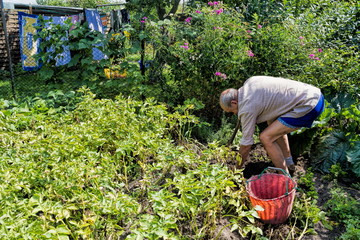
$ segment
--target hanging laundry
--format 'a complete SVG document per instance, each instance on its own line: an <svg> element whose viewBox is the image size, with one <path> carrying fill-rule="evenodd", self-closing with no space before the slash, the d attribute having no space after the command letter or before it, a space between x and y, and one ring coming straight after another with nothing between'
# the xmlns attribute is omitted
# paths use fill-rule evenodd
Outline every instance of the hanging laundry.
<svg viewBox="0 0 360 240"><path fill-rule="evenodd" d="M119 10L112 10L111 13L111 31L114 32L120 32L122 22L122 18L121 11Z"/></svg>
<svg viewBox="0 0 360 240"><path fill-rule="evenodd" d="M76 24L76 23L81 21L81 17L79 13L78 15L74 15L68 16L71 18L71 22L74 24Z"/></svg>
<svg viewBox="0 0 360 240"><path fill-rule="evenodd" d="M40 39L35 40L34 37L37 31L35 27L38 23L38 15L29 14L22 12L18 12L19 27L20 37L20 47L21 61L23 70L27 71L31 71L36 70L40 68L40 64L38 60L36 60L34 56L40 52Z"/></svg>
<svg viewBox="0 0 360 240"><path fill-rule="evenodd" d="M69 46L62 46L63 50L62 52L56 55L55 60L56 61L55 66L61 66L69 63L71 59L71 55L70 53ZM62 25L66 24L64 22L69 18L67 17L54 17L44 16L44 19L49 21L46 25L47 28L51 27L51 24L56 24ZM49 47L51 48L47 49L47 52L52 53L55 51L53 47ZM61 39L66 41L69 38L66 36ZM52 36L48 36L46 40L49 40L51 37Z"/></svg>
<svg viewBox="0 0 360 240"><path fill-rule="evenodd" d="M105 13L100 13L101 21L105 35L107 33L108 29L108 15Z"/></svg>
<svg viewBox="0 0 360 240"><path fill-rule="evenodd" d="M88 22L89 26L89 28L95 31L100 31L98 32L104 33L104 30L102 24L101 18L99 13L95 10L85 10L86 21ZM102 51L95 47L93 49L93 59L96 60L100 60L105 59L108 57L102 53ZM102 44L100 43L98 44L94 46L102 46Z"/></svg>
<svg viewBox="0 0 360 240"><path fill-rule="evenodd" d="M120 10L122 18L121 20L122 24L130 24L130 16L128 11L126 10L128 9L122 9Z"/></svg>
<svg viewBox="0 0 360 240"><path fill-rule="evenodd" d="M71 23L74 24L75 24L84 20L84 15L81 13L82 14L72 15L68 17L71 19ZM75 27L76 26L72 26L70 29L70 31L74 29Z"/></svg>
<svg viewBox="0 0 360 240"><path fill-rule="evenodd" d="M90 29L104 33L100 15L98 11L94 10L85 10L86 20L88 22Z"/></svg>

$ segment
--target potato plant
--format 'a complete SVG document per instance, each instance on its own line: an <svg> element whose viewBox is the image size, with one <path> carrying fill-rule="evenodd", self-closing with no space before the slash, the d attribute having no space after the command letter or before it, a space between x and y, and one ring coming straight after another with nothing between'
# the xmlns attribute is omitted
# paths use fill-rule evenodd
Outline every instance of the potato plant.
<svg viewBox="0 0 360 240"><path fill-rule="evenodd" d="M215 144L203 149L181 141L179 125L197 124L198 119L190 114L191 104L182 106L183 113L177 112L169 112L165 106L152 100L138 101L120 96L113 100L100 100L87 90L82 89L83 96L73 111L42 111L30 106L26 110L16 107L4 109L0 112L1 141L0 154L2 160L0 164L0 191L1 217L0 238L8 239L110 239L122 237L128 239L200 239L212 236L217 221L227 215L231 216L232 222L238 226L240 233L246 225L246 231L260 232L261 230L251 224L256 216L249 206L241 173L229 170L223 162L229 158L233 158L234 154Z"/></svg>

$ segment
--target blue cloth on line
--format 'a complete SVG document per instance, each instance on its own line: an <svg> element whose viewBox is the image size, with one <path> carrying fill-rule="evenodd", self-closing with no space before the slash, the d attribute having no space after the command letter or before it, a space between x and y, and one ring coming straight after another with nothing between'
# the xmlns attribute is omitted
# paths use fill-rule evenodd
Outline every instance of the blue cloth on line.
<svg viewBox="0 0 360 240"><path fill-rule="evenodd" d="M71 61L71 54L69 48L69 46L64 45L62 46L63 50L62 52L56 55L55 60L56 61L55 66L59 66L67 64ZM45 21L46 20L50 20L46 27L50 27L50 24L55 24L64 25L64 22L69 18L67 17L59 17L55 16L55 17L44 16ZM46 51L51 53L55 51L53 47L51 47ZM66 40L69 38L66 36L61 39L62 40ZM49 40L51 37L52 36L47 36L49 37L45 40Z"/></svg>
<svg viewBox="0 0 360 240"><path fill-rule="evenodd" d="M100 31L98 32L104 33L104 29L103 29L101 17L98 11L94 10L85 10L86 21L88 22L89 26L89 28L95 31ZM102 51L95 47L94 46L92 54L94 60L99 60L106 59L107 57ZM104 44L100 43L98 44L94 45L96 46L101 46Z"/></svg>

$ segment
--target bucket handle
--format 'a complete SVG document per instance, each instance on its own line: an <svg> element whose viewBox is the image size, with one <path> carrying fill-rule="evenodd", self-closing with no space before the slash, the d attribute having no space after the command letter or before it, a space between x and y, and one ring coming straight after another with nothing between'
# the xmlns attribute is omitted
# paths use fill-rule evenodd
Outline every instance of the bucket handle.
<svg viewBox="0 0 360 240"><path fill-rule="evenodd" d="M292 179L291 175L283 169L274 167L268 167L264 169L260 174L260 176L267 170L269 169L282 171L283 173L291 179Z"/></svg>
<svg viewBox="0 0 360 240"><path fill-rule="evenodd" d="M262 175L263 175L266 170L270 169L282 171L285 175L291 179L292 182L293 180L290 174L284 170L280 168L272 167L268 167L266 168L259 174L257 179L251 180L246 181L247 184L252 181L254 181L260 179ZM289 193L288 185L288 181L286 181L286 191L285 195L287 196Z"/></svg>

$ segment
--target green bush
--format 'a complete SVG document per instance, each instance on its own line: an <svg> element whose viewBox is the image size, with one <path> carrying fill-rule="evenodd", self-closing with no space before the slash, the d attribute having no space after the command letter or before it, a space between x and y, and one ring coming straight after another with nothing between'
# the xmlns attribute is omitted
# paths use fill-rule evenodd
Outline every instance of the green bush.
<svg viewBox="0 0 360 240"><path fill-rule="evenodd" d="M360 35L358 30L360 25L359 16L359 4L355 1L320 0L313 3L301 12L301 14L297 16L297 24L302 27L303 30L318 38L318 44L332 48L334 46L343 43L350 47L353 46L359 46Z"/></svg>
<svg viewBox="0 0 360 240"><path fill-rule="evenodd" d="M165 106L151 99L139 101L119 96L114 100L100 100L86 90L82 90L81 100L72 111L67 111L59 106L51 108L55 104L61 104L67 97L59 93L53 93L43 100L38 98L25 107L21 104L2 102L0 114L0 155L2 160L0 164L0 191L1 217L0 237L6 239L16 239L25 237L29 239L65 239L121 237L136 238L140 236L147 238L157 238L210 237L219 217L239 212L231 218L243 235L258 229L249 222L255 220L254 210L248 210L245 189L240 172L232 172L223 164L226 159L235 157L233 153L224 148L213 145L205 149L201 149L186 143L185 137L190 127L183 127L198 124L198 118L189 114L193 103L178 107L178 111L170 113ZM184 227L184 222L191 228ZM244 226L248 230L241 230Z"/></svg>
<svg viewBox="0 0 360 240"><path fill-rule="evenodd" d="M39 77L43 80L57 82L62 82L62 79L64 72L69 71L81 79L96 79L96 76L100 73L99 68L102 70L107 60L95 61L93 59L93 48L95 47L103 51L104 51L105 36L101 33L97 31L91 31L89 27L85 24L83 25L79 23L72 24L70 19L66 20L63 24L53 24L48 20L41 18L39 20L38 32L35 38L39 38L42 40L40 46L41 52L36 57L40 60L43 65L38 72ZM61 66L56 66L57 55L63 52L65 47L67 47L71 53L71 60L68 64ZM52 52L48 50L52 48Z"/></svg>
<svg viewBox="0 0 360 240"><path fill-rule="evenodd" d="M340 42L330 42L323 34L325 28L330 31L330 28L337 29L338 25L328 26L326 20L322 21L320 13L314 17L310 11L311 7L322 8L321 12L330 17L331 5L326 1L316 4L312 4L297 17L291 14L284 17L280 23L267 21L259 15L254 14L250 22L245 22L241 11L236 11L226 5L204 6L200 9L192 9L184 20L166 20L155 23L150 21L146 28L151 37L148 42L155 52L153 68L148 71L148 78L154 84L146 94L158 93L155 89L161 89L160 100L173 104L183 101L188 98L196 98L204 103L206 108L200 113L208 119L220 119L221 110L218 106L218 95L224 89L230 87L240 87L247 78L254 75L269 75L286 77L312 84L322 88L332 85L348 91L356 91L358 79L357 73L359 58L358 49L347 47ZM339 3L345 10L351 6L344 3ZM306 25L302 22L312 22Z"/></svg>
<svg viewBox="0 0 360 240"><path fill-rule="evenodd" d="M360 214L358 210L360 206L359 202L349 194L339 188L334 188L330 192L331 194L331 198L324 206L328 211L329 216L333 219L345 225L346 230L340 237L339 239L349 240L356 239L360 238L360 233L359 229L360 225Z"/></svg>

